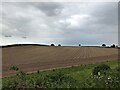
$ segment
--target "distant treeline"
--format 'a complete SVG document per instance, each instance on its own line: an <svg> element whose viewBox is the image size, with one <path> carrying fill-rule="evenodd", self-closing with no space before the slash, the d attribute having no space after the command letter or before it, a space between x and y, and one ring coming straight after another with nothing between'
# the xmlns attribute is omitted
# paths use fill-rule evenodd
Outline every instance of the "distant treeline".
<svg viewBox="0 0 120 90"><path fill-rule="evenodd" d="M12 45L0 46L0 48L15 47L15 46L55 46L55 44L51 44L51 45L44 45L44 44L12 44ZM120 49L120 47L118 47L117 45L114 44L110 46L107 46L106 44L103 44L101 46L85 46L85 47L104 47L104 48L119 48ZM61 44L58 44L58 46L63 46ZM80 43L78 46L82 46ZM84 45L83 46L84 46Z"/></svg>
<svg viewBox="0 0 120 90"><path fill-rule="evenodd" d="M36 44L12 44L12 45L0 46L0 48L5 48L9 47L22 46L50 46L48 45Z"/></svg>

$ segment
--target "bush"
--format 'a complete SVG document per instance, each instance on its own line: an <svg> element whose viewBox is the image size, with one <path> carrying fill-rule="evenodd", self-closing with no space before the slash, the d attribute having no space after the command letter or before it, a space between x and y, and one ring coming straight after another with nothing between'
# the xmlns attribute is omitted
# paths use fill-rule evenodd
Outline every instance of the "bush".
<svg viewBox="0 0 120 90"><path fill-rule="evenodd" d="M20 69L16 66L12 66L11 65L10 70L13 70L18 71Z"/></svg>
<svg viewBox="0 0 120 90"><path fill-rule="evenodd" d="M76 81L76 80L69 76L65 75L63 74L65 73L59 72L54 72L48 75L46 75L46 76L47 79L45 80L49 80L47 82L49 86L46 87L49 87L54 88L67 87L75 87Z"/></svg>
<svg viewBox="0 0 120 90"><path fill-rule="evenodd" d="M41 89L48 88L58 88L65 87L63 88L71 87L75 87L76 83L76 80L69 76L65 75L63 74L65 73L59 72L52 72L52 73L41 75L42 74L37 75L39 74L35 74L38 76L32 77L29 79L29 85L32 85L29 87L39 88L43 88Z"/></svg>
<svg viewBox="0 0 120 90"><path fill-rule="evenodd" d="M92 72L93 75L99 75L99 74L104 72L105 74L104 70L105 71L107 70L111 68L107 65L103 64L100 65L95 67Z"/></svg>

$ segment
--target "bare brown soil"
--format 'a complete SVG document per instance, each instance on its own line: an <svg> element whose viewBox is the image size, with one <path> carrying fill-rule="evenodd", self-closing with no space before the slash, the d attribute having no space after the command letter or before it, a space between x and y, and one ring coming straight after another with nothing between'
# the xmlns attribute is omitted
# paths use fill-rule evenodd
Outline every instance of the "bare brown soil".
<svg viewBox="0 0 120 90"><path fill-rule="evenodd" d="M10 67L14 65L17 65L22 71L29 72L40 70L43 70L53 68L63 67L76 65L85 64L94 63L98 62L114 60L118 60L118 49L114 48L109 48L91 47L87 47L69 46L59 46L61 47L55 46L56 47L48 46L21 46L17 47L12 47L2 48L2 72L3 70L2 75L3 77L13 75L16 73L13 71L9 70Z"/></svg>

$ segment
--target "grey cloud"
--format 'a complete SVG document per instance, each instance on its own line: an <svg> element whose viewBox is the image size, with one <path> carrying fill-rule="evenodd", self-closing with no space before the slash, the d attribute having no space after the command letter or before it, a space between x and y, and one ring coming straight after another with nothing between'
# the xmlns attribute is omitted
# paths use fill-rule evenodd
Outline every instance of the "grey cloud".
<svg viewBox="0 0 120 90"><path fill-rule="evenodd" d="M50 16L54 16L59 15L63 7L62 4L58 3L47 2L45 3L46 2L43 2L39 3L35 3L31 4L33 5L38 9L43 11L46 15Z"/></svg>
<svg viewBox="0 0 120 90"><path fill-rule="evenodd" d="M17 39L21 40L19 41L20 43L24 42L43 43L49 44L52 43L60 43L65 45L69 45L78 44L78 43L92 45L104 43L109 44L113 43L117 43L117 15L117 3L55 3L49 2L51 3L42 2L38 3L33 2L29 3L25 2L27 3L4 3L3 10L3 35L11 35L14 37L8 38L4 37L5 43L10 43L10 40L12 43L16 43ZM20 38L27 35L27 39Z"/></svg>
<svg viewBox="0 0 120 90"><path fill-rule="evenodd" d="M101 8L97 8L95 13L94 11L93 14L95 17L98 17L98 22L100 22L104 24L114 25L118 25L118 21L117 23L118 19L118 5L119 4L110 2L108 3L102 3L101 7L102 6ZM114 17L114 18L113 19L113 17Z"/></svg>
<svg viewBox="0 0 120 90"><path fill-rule="evenodd" d="M88 10L88 12L91 16L90 18L86 19L88 21L82 26L83 27L79 26L72 29L76 29L75 28L81 32L81 30L84 32L93 33L97 33L99 34L111 32L115 32L115 33L117 32L118 20L118 16L117 12L118 8L117 7L117 3L96 3L98 4L94 6L96 6L96 9L95 9L90 12ZM95 4L89 4L92 6ZM90 10L92 9L91 7Z"/></svg>

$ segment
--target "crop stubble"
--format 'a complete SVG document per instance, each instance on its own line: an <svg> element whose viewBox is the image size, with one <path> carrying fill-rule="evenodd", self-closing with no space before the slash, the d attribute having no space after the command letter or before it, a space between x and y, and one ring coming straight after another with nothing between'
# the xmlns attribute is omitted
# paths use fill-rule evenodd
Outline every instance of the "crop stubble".
<svg viewBox="0 0 120 90"><path fill-rule="evenodd" d="M40 70L53 68L62 67L77 65L84 64L94 63L98 62L114 60L118 60L118 49L114 48L110 48L92 47L88 47L70 46L59 46L61 47L54 46L56 47L48 46L20 46L16 47L2 48L2 68L3 72L2 75L3 77L15 74L15 72L8 69L12 66L15 65L16 65L22 70L26 72L30 72L35 71L39 69Z"/></svg>

